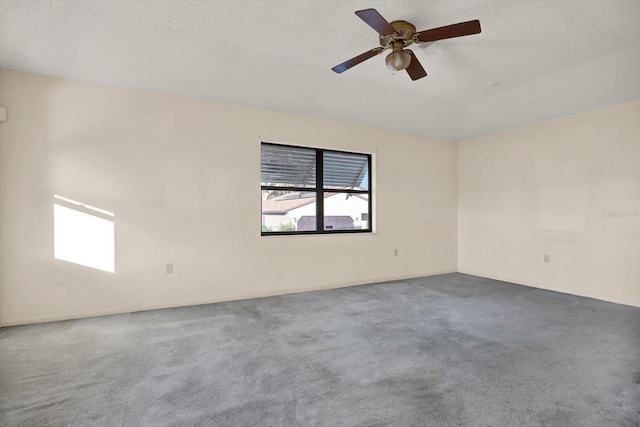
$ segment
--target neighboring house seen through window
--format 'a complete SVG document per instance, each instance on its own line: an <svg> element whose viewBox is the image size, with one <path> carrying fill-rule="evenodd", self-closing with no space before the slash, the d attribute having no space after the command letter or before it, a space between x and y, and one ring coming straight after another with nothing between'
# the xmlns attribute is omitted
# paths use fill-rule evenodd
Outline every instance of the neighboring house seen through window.
<svg viewBox="0 0 640 427"><path fill-rule="evenodd" d="M372 208L371 187L371 155L267 143L261 144L262 235L283 234L314 234L356 232L371 232L371 212Z"/></svg>

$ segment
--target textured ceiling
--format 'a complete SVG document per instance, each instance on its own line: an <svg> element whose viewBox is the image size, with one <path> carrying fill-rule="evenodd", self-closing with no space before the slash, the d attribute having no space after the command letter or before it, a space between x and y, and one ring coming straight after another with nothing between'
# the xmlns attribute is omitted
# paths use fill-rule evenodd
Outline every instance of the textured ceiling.
<svg viewBox="0 0 640 427"><path fill-rule="evenodd" d="M451 140L459 140L573 114L640 98L640 0L581 1L533 0L507 1L336 1L235 1L115 1L28 1L0 0L0 67L91 82L371 125ZM479 18L482 26L482 34L438 42L425 48L412 47L429 76L413 83L404 72L394 74L385 67L383 54L339 75L332 72L330 67L377 46L377 34L354 14L356 10L374 7L388 20L405 19L421 30Z"/></svg>

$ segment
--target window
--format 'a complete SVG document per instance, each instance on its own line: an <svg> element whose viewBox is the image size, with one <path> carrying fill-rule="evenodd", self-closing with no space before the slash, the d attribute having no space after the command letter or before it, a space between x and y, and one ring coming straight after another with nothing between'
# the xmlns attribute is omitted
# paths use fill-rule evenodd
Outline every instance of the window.
<svg viewBox="0 0 640 427"><path fill-rule="evenodd" d="M349 233L372 231L371 222L372 201L371 192L371 155L267 143L261 144L262 235Z"/></svg>

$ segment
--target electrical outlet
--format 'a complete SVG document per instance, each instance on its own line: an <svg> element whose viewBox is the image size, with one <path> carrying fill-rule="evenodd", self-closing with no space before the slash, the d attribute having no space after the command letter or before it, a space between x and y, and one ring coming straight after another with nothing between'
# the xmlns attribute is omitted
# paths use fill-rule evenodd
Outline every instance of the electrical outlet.
<svg viewBox="0 0 640 427"><path fill-rule="evenodd" d="M173 274L173 263L167 263L166 266L166 274Z"/></svg>
<svg viewBox="0 0 640 427"><path fill-rule="evenodd" d="M398 249L394 249L394 257L397 257L398 255Z"/></svg>
<svg viewBox="0 0 640 427"><path fill-rule="evenodd" d="M549 254L544 254L544 258L543 259L544 263L548 263L550 262L550 258Z"/></svg>

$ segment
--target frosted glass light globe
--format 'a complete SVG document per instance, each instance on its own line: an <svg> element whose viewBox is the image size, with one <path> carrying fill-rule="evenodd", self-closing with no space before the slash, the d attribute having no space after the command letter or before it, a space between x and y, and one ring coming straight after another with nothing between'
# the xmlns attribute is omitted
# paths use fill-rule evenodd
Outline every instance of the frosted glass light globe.
<svg viewBox="0 0 640 427"><path fill-rule="evenodd" d="M387 67L391 70L398 71L406 69L409 65L411 61L411 56L408 52L404 51L394 51L389 54L386 58L386 63Z"/></svg>

